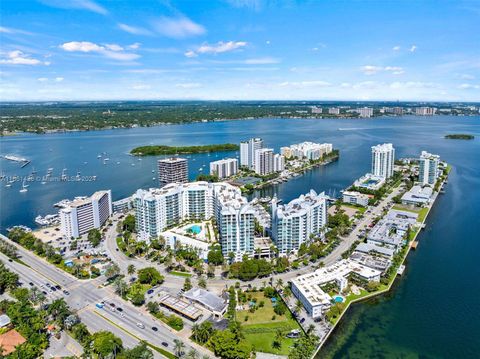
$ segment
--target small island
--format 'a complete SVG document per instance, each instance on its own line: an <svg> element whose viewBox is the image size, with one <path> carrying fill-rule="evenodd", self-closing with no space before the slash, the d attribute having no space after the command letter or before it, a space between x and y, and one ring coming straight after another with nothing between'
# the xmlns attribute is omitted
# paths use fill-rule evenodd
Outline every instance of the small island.
<svg viewBox="0 0 480 359"><path fill-rule="evenodd" d="M455 139L466 140L470 140L474 139L474 136L469 134L447 134L449 135L445 135L445 139Z"/></svg>
<svg viewBox="0 0 480 359"><path fill-rule="evenodd" d="M191 146L175 146L157 145L143 146L137 147L131 150L130 154L137 156L164 155L187 154L206 153L224 151L237 151L239 148L239 146L235 144L230 144L215 144L211 145Z"/></svg>

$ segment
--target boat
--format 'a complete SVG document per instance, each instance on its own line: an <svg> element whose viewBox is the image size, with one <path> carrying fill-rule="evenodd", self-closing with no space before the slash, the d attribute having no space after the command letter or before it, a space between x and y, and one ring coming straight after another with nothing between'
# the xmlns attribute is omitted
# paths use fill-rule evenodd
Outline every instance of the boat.
<svg viewBox="0 0 480 359"><path fill-rule="evenodd" d="M153 177L152 180L155 180L157 178Z"/></svg>
<svg viewBox="0 0 480 359"><path fill-rule="evenodd" d="M5 159L16 162L28 162L30 161L25 158L13 155L3 155L5 156L1 156Z"/></svg>
<svg viewBox="0 0 480 359"><path fill-rule="evenodd" d="M81 177L80 174L82 173L79 171L77 171L76 180L79 181Z"/></svg>
<svg viewBox="0 0 480 359"><path fill-rule="evenodd" d="M153 173L155 173L155 170L150 171Z"/></svg>
<svg viewBox="0 0 480 359"><path fill-rule="evenodd" d="M135 166L134 162L133 164L132 162L131 166Z"/></svg>
<svg viewBox="0 0 480 359"><path fill-rule="evenodd" d="M98 157L97 158L99 159L103 156L100 154L96 156Z"/></svg>
<svg viewBox="0 0 480 359"><path fill-rule="evenodd" d="M31 171L32 175L33 175L37 173L37 172L33 166L32 173Z"/></svg>
<svg viewBox="0 0 480 359"><path fill-rule="evenodd" d="M58 223L60 219L58 214L51 214L44 216L38 215L35 219L35 223L36 223L41 226L49 226Z"/></svg>
<svg viewBox="0 0 480 359"><path fill-rule="evenodd" d="M8 187L11 187L11 183L8 183L4 186Z"/></svg>
<svg viewBox="0 0 480 359"><path fill-rule="evenodd" d="M25 184L25 179L24 179L22 184L22 188L18 191L21 193L24 193L28 191L28 185Z"/></svg>
<svg viewBox="0 0 480 359"><path fill-rule="evenodd" d="M117 165L120 164L120 161L117 161L116 163Z"/></svg>
<svg viewBox="0 0 480 359"><path fill-rule="evenodd" d="M104 164L105 164L111 159L107 158L104 158L103 163Z"/></svg>
<svg viewBox="0 0 480 359"><path fill-rule="evenodd" d="M66 181L67 180L67 176L66 172L67 170L65 167L62 171L61 178L62 181Z"/></svg>

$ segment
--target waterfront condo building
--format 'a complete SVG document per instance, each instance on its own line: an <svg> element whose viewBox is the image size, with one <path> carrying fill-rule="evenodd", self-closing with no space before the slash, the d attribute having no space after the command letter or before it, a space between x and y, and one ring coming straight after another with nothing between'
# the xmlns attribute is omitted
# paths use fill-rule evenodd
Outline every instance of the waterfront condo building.
<svg viewBox="0 0 480 359"><path fill-rule="evenodd" d="M226 159L219 160L210 163L210 175L216 175L220 179L221 179L235 175L238 171L238 160L233 158L228 158Z"/></svg>
<svg viewBox="0 0 480 359"><path fill-rule="evenodd" d="M274 172L280 172L284 171L285 167L285 158L284 156L279 154L275 154L274 157Z"/></svg>
<svg viewBox="0 0 480 359"><path fill-rule="evenodd" d="M336 107L331 107L328 109L328 113L332 115L339 115L340 113L340 108Z"/></svg>
<svg viewBox="0 0 480 359"><path fill-rule="evenodd" d="M359 115L359 117L365 118L369 118L373 116L373 108L365 107L361 108L359 108L355 110Z"/></svg>
<svg viewBox="0 0 480 359"><path fill-rule="evenodd" d="M95 192L91 197L86 197L78 198L72 201L68 202L59 210L59 214L61 226L60 228L62 233L68 238L77 238L95 228L100 228L112 214L112 210L111 191L109 190Z"/></svg>
<svg viewBox="0 0 480 359"><path fill-rule="evenodd" d="M136 225L139 239L147 242L158 237L163 232L169 228L177 225L186 220L203 220L215 218L217 222L222 250L226 257L232 251L236 260L240 260L244 254L252 254L254 241L254 210L238 188L224 182L214 183L200 181L182 184L172 183L159 189L155 188L147 190L139 189L132 197L135 206L136 216Z"/></svg>
<svg viewBox="0 0 480 359"><path fill-rule="evenodd" d="M327 201L324 193L317 194L314 190L310 190L310 192L295 199L284 205L277 205L275 198L272 205L272 238L280 253L286 255L297 251L302 243L309 243L310 235L320 234L327 222Z"/></svg>
<svg viewBox="0 0 480 359"><path fill-rule="evenodd" d="M182 158L172 157L158 160L158 175L159 183L160 187L164 186L170 183L184 183L188 182L188 163L187 159Z"/></svg>
<svg viewBox="0 0 480 359"><path fill-rule="evenodd" d="M323 156L332 152L333 150L333 145L329 143L324 143L322 144L310 142L304 142L296 144L287 147L281 147L281 154L288 158L306 158L310 160L315 160L319 159Z"/></svg>
<svg viewBox="0 0 480 359"><path fill-rule="evenodd" d="M425 185L435 185L438 177L440 157L437 155L431 154L425 151L422 151L420 156L419 163L419 182Z"/></svg>
<svg viewBox="0 0 480 359"><path fill-rule="evenodd" d="M436 108L428 107L417 107L415 111L416 115L423 116L431 116L435 115L437 110Z"/></svg>
<svg viewBox="0 0 480 359"><path fill-rule="evenodd" d="M255 152L259 149L263 148L263 140L260 138L251 138L250 140L246 141L240 143L240 166L245 167L251 170L254 170L255 162Z"/></svg>
<svg viewBox="0 0 480 359"><path fill-rule="evenodd" d="M382 177L386 179L390 178L393 174L394 170L394 166L395 150L391 143L386 143L380 145L372 146L372 169L371 173L375 176Z"/></svg>
<svg viewBox="0 0 480 359"><path fill-rule="evenodd" d="M254 170L256 174L263 175L267 175L274 172L274 156L273 149L269 148L263 148L255 151L255 155Z"/></svg>

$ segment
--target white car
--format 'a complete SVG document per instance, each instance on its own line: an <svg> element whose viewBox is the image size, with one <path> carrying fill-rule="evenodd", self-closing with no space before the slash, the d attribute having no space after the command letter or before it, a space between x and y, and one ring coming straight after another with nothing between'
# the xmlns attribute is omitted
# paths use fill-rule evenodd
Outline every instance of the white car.
<svg viewBox="0 0 480 359"><path fill-rule="evenodd" d="M142 329L146 328L145 327L142 323L138 323L136 324L137 326L138 327Z"/></svg>

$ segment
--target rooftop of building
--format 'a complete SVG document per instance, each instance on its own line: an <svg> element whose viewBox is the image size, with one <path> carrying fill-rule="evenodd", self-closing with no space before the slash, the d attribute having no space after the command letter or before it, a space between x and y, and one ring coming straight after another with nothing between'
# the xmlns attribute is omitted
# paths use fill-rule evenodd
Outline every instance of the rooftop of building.
<svg viewBox="0 0 480 359"><path fill-rule="evenodd" d="M415 202L424 203L428 202L431 197L433 193L433 189L429 186L425 186L415 185L408 192L404 193L404 194L401 199L404 201Z"/></svg>
<svg viewBox="0 0 480 359"><path fill-rule="evenodd" d="M80 197L76 197L74 200L70 201L65 201L65 204L63 208L64 210L68 210L69 208L80 207L84 205L88 204L95 200L99 200L106 194L110 192L110 190L101 190L92 194L91 196L87 197L84 196Z"/></svg>
<svg viewBox="0 0 480 359"><path fill-rule="evenodd" d="M366 279L378 277L381 273L381 271L366 266L349 259L343 259L327 267L320 268L313 272L308 274L302 275L293 279L292 282L302 293L309 301L312 305L325 304L330 303L331 297L319 287L323 284L339 280L344 280L350 273L354 273Z"/></svg>
<svg viewBox="0 0 480 359"><path fill-rule="evenodd" d="M395 254L395 250L386 247L375 244L364 243L360 243L355 249L355 251L366 253L375 252L380 254L391 258Z"/></svg>
<svg viewBox="0 0 480 359"><path fill-rule="evenodd" d="M14 329L11 330L1 335L0 336L0 350L4 350L0 353L2 356L6 356L12 353L16 350L16 347L26 342L26 339L18 332Z"/></svg>
<svg viewBox="0 0 480 359"><path fill-rule="evenodd" d="M224 299L204 289L200 288L193 288L183 293L183 296L188 299L198 302L212 311L223 312L227 304Z"/></svg>
<svg viewBox="0 0 480 359"><path fill-rule="evenodd" d="M160 159L159 158L158 163L170 163L168 164L177 163L182 163L187 161L187 159L186 158L176 157L170 157L168 158Z"/></svg>
<svg viewBox="0 0 480 359"><path fill-rule="evenodd" d="M393 144L391 143L386 143L382 144L380 144L370 147L373 149L371 150L377 152L389 151L393 150Z"/></svg>
<svg viewBox="0 0 480 359"><path fill-rule="evenodd" d="M307 194L303 194L299 197L291 201L287 204L278 206L278 214L286 216L298 214L305 211L311 207L327 200L324 192L317 194L312 188Z"/></svg>

